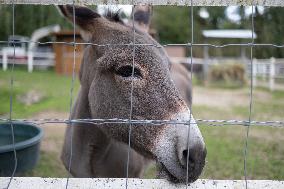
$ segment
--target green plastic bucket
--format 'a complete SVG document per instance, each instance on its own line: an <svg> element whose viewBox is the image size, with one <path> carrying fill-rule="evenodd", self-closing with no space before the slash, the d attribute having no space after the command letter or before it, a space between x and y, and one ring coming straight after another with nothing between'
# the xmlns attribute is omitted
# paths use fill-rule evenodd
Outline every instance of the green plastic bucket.
<svg viewBox="0 0 284 189"><path fill-rule="evenodd" d="M43 134L42 128L39 128L32 124L17 122L13 122L15 145L16 152L17 158L17 166L16 173L21 173L33 168L36 164L39 158L40 141L41 141ZM11 176L13 172L15 164L14 149L12 139L11 123L0 123L0 176Z"/></svg>

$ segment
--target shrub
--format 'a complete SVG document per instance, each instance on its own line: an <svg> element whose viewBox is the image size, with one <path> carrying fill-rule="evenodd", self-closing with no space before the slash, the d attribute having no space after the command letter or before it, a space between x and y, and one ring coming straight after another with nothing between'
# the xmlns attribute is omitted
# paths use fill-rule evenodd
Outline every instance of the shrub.
<svg viewBox="0 0 284 189"><path fill-rule="evenodd" d="M211 67L209 73L209 79L210 83L219 82L227 84L237 85L240 86L244 86L246 83L246 77L245 75L246 73L244 64L236 63L228 63L226 64L218 64Z"/></svg>

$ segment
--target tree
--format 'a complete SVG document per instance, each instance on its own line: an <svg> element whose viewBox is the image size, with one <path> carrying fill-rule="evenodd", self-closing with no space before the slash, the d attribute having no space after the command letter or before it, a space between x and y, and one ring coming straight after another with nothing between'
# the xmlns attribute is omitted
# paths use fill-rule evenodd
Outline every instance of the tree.
<svg viewBox="0 0 284 189"><path fill-rule="evenodd" d="M265 8L262 16L259 12L257 8L256 10L255 17L255 29L256 33L258 36L255 42L258 43L271 43L275 44L282 45L284 44L284 36L283 38L284 30L284 13L283 8L279 7L272 7L268 8ZM256 57L261 58L269 58L272 56L279 58L283 58L284 56L284 52L283 48L265 47L260 47L255 50Z"/></svg>
<svg viewBox="0 0 284 189"><path fill-rule="evenodd" d="M59 24L63 27L71 28L71 24L68 23L59 13L54 6L46 5L15 5L15 35L31 36L32 32L37 29L44 26L50 25ZM7 40L10 35L12 35L12 5L0 5L0 40Z"/></svg>
<svg viewBox="0 0 284 189"><path fill-rule="evenodd" d="M159 6L154 8L154 27L157 31L160 38L160 42L164 44L171 43L186 43L190 42L191 37L190 14L190 7L164 6ZM201 43L205 42L201 31L205 29L251 29L251 16L245 14L245 7L241 6L237 7L236 11L240 16L240 21L236 22L229 19L226 14L226 7L207 7L206 9L209 14L208 19L201 18L198 13L201 8L199 7L194 7L194 42ZM254 43L263 43L284 44L284 39L283 35L284 31L284 12L282 7L278 7L264 8L264 12L260 14L259 7L256 7L254 15L254 26L257 37ZM272 56L280 58L284 58L284 52L283 48L263 47L254 47L254 57L259 58L268 58ZM240 52L239 47L227 47L223 49L210 48L210 54L214 56L239 56ZM246 43L251 42L251 40L227 39L210 39L210 43L216 44L239 43ZM200 51L196 50L194 54L200 56Z"/></svg>
<svg viewBox="0 0 284 189"><path fill-rule="evenodd" d="M191 7L167 6L155 6L153 16L153 26L157 31L161 44L176 43L191 43ZM49 25L58 24L63 28L67 28L72 29L72 25L63 18L58 12L54 6L40 5L15 5L15 34L18 35L31 36L33 31L41 27ZM236 11L240 16L240 22L234 22L227 18L226 11L226 7L205 7L210 17L206 18L200 18L199 13L201 7L193 7L194 25L194 43L205 43L204 39L202 35L202 30L207 29L251 29L251 17L245 14L245 7L239 6ZM265 7L263 13L259 11L259 7L256 7L254 17L254 24L257 37L255 40L256 43L263 43L284 44L284 39L283 35L284 31L284 14L283 7ZM5 41L8 39L9 35L12 35L12 5L0 5L0 40ZM284 56L284 52L283 48L263 47L255 47L254 56L258 58L268 58L272 56L280 58ZM230 47L223 49L210 48L211 55L230 56L238 56L239 52L238 47ZM216 44L237 43L244 41L229 39L220 39L216 40L210 40L210 43ZM202 49L198 47L194 47L194 56L202 56ZM246 42L251 42L247 40Z"/></svg>

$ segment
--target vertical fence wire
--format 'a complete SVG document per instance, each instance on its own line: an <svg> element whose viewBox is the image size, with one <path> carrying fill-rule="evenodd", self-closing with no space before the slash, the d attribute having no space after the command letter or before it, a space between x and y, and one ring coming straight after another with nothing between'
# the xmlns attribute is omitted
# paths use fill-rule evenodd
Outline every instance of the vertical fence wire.
<svg viewBox="0 0 284 189"><path fill-rule="evenodd" d="M7 189L9 188L13 178L15 175L17 168L18 164L17 153L15 147L15 142L14 127L12 119L13 107L13 102L14 78L14 74L15 56L15 41L14 43L15 37L14 39L15 33L15 5L13 0L12 2L12 35L13 53L13 57L10 79L10 100L9 121L11 129L11 133L13 149L14 161L14 166L13 171L8 183L7 188Z"/></svg>
<svg viewBox="0 0 284 189"><path fill-rule="evenodd" d="M131 142L131 138L132 126L131 119L132 121L133 105L133 98L134 80L135 62L135 31L134 18L134 14L135 6L133 0L132 1L132 30L133 34L132 51L132 70L131 83L130 100L130 108L129 119L128 136L128 148L127 153L126 178L125 188L128 189L129 167L130 160Z"/></svg>
<svg viewBox="0 0 284 189"><path fill-rule="evenodd" d="M252 3L251 10L251 24L252 32L251 41L252 45L250 47L250 62L251 68L250 66L251 71L250 80L250 97L249 108L249 112L248 123L246 129L246 134L244 154L244 171L245 185L246 189L248 188L247 175L247 161L248 151L249 135L250 127L251 123L253 99L253 71L253 53L254 35L254 29L255 31L254 24L254 6Z"/></svg>
<svg viewBox="0 0 284 189"><path fill-rule="evenodd" d="M75 4L74 0L73 1L72 7L73 29L73 59L72 72L72 76L70 92L70 96L69 113L69 119L68 123L70 127L70 155L68 165L68 174L65 187L66 189L68 188L69 180L69 179L71 175L72 157L73 155L73 129L74 131L73 123L71 123L71 119L73 102L73 97L74 85L75 77L76 59L76 27L75 8Z"/></svg>
<svg viewBox="0 0 284 189"><path fill-rule="evenodd" d="M191 96L191 100L189 110L190 108L190 115L188 127L187 140L187 151L186 168L186 189L188 188L188 176L189 158L189 149L190 137L189 139L191 126L192 114L192 102L193 98L192 87L192 80L193 66L193 62L192 58L193 54L193 47L194 37L193 33L194 29L193 12L193 4L192 0L190 2L190 17L189 15L191 26L191 34L190 51L190 68L191 66L190 73L190 78Z"/></svg>

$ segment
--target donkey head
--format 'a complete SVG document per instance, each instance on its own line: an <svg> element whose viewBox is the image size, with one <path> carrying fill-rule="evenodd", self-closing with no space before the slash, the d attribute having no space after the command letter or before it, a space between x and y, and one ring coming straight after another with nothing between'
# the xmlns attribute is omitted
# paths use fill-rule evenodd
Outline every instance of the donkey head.
<svg viewBox="0 0 284 189"><path fill-rule="evenodd" d="M191 183L198 178L204 166L206 151L204 142L198 127L187 106L175 86L169 71L169 59L164 49L156 46L160 45L151 37L146 33L138 29L124 24L115 17L111 19L103 17L95 12L85 7L75 7L75 23L80 27L83 39L87 41L99 45L88 46L85 51L80 72L80 76L81 90L87 91L87 97L88 105L86 108L90 115L90 118L118 118L140 120L175 120L192 121L187 125L180 124L172 125L166 124L158 125L132 124L131 147L146 157L156 159L160 166L161 177L166 177L176 181L183 182L187 180ZM106 124L98 127L111 138L128 143L129 124ZM73 22L73 6L60 6L61 11L69 20ZM135 46L131 45L135 39Z"/></svg>

